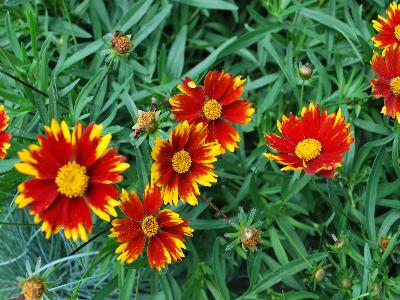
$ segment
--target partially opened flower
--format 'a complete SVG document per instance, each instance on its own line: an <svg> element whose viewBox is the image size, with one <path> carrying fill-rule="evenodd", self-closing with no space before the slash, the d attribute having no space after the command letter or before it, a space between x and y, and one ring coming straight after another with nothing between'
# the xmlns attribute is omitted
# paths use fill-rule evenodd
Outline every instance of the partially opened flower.
<svg viewBox="0 0 400 300"><path fill-rule="evenodd" d="M116 253L121 253L118 258L121 262L131 263L136 260L142 253L147 240L147 255L149 264L151 268L155 268L159 271L167 265L178 261L185 257L182 249L186 249L184 236L192 236L193 229L189 227L189 222L181 217L177 213L167 209L160 210L163 200L159 188L153 185L147 185L144 192L143 203L133 191L129 193L123 189L121 196L121 210L129 218L112 220L112 227L110 236L115 237L120 246L117 248Z"/></svg>
<svg viewBox="0 0 400 300"><path fill-rule="evenodd" d="M375 48L376 47L383 49L393 45L393 46L397 47L400 42L400 5L393 1L390 7L386 12L386 18L379 15L377 20L372 21L374 29L379 33L371 39L374 41Z"/></svg>
<svg viewBox="0 0 400 300"><path fill-rule="evenodd" d="M238 147L237 142L241 141L239 135L231 123L240 124L246 124L251 121L251 117L255 111L252 107L252 103L245 99L241 99L244 89L243 85L246 80L241 80L241 76L233 77L230 73L214 71L207 72L204 82L204 87L196 85L191 78L186 77L178 87L182 94L178 94L172 97L169 101L172 106L172 111L175 115L175 121L182 121L186 120L193 124L197 124L202 122L208 125L209 130L207 138L207 142L217 141L221 144L223 148L232 152Z"/></svg>
<svg viewBox="0 0 400 300"><path fill-rule="evenodd" d="M78 236L83 240L87 240L87 230L90 234L92 227L91 209L103 220L110 221L110 215L118 216L114 208L120 203L112 198L119 197L119 191L112 185L122 180L121 173L129 167L123 156L117 155L115 148L108 148L111 138L110 134L102 136L102 126L92 123L85 129L81 123L76 124L72 134L64 120L60 124L53 119L50 127L45 126L45 135L39 135L38 139L39 145L33 144L29 146L29 150L23 150L18 153L22 162L14 165L19 172L34 177L19 185L18 189L21 194L15 199L20 208L30 206L30 214L35 215L35 223L43 222L42 229L46 234L46 239L64 227L64 234L67 239L77 240Z"/></svg>
<svg viewBox="0 0 400 300"><path fill-rule="evenodd" d="M5 131L7 129L9 122L9 118L6 112L3 105L0 105L0 158L5 158L7 149L10 147L10 143L11 135Z"/></svg>
<svg viewBox="0 0 400 300"><path fill-rule="evenodd" d="M374 97L379 98L384 98L384 105L382 109L382 113L396 119L400 124L400 63L399 65L400 57L400 47L389 47L385 53L385 57L383 57L377 53L374 53L371 63L372 68L377 77L370 80Z"/></svg>
<svg viewBox="0 0 400 300"><path fill-rule="evenodd" d="M114 68L116 68L121 59L127 57L132 50L133 46L131 39L131 34L125 35L122 31L118 30L112 35L109 41L105 41L108 49L104 50L102 54L106 56L106 62L111 62L109 63L114 64Z"/></svg>
<svg viewBox="0 0 400 300"><path fill-rule="evenodd" d="M162 187L164 203L177 205L179 196L183 201L195 206L198 202L196 196L200 194L198 185L208 186L217 181L217 176L213 171L214 167L212 163L217 160L217 156L221 154L221 148L219 144L215 142L206 142L208 132L207 126L202 123L188 125L190 124L186 121L177 125L170 134L169 141L162 140L161 138L157 138L155 145L152 151L152 157L154 161L151 171L152 182Z"/></svg>
<svg viewBox="0 0 400 300"><path fill-rule="evenodd" d="M131 128L134 130L132 136L135 137L139 136L143 131L149 133L150 133L157 129L157 120L159 116L161 111L160 110L156 111L150 111L146 112L139 110L135 125Z"/></svg>
<svg viewBox="0 0 400 300"><path fill-rule="evenodd" d="M345 119L341 114L341 109L336 113L328 114L326 108L321 114L319 106L315 107L313 103L310 103L309 107L303 107L300 119L292 114L288 117L282 115L282 123L278 121L277 125L282 137L272 133L264 135L267 142L267 146L279 152L280 153L267 153L264 155L268 158L286 166L280 170L286 171L289 170L303 170L310 175L319 174L328 178L334 177L336 168L341 166L343 159L343 155L349 150L349 146L353 143L352 133L349 131L350 123L345 123Z"/></svg>

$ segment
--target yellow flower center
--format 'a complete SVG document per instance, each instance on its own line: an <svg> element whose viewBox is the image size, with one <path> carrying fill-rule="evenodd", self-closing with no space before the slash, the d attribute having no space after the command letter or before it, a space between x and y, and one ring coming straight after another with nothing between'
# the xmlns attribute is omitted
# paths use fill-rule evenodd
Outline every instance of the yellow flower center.
<svg viewBox="0 0 400 300"><path fill-rule="evenodd" d="M173 155L172 160L172 166L174 171L180 174L182 174L188 172L191 166L192 161L189 153L188 152L184 150L180 150Z"/></svg>
<svg viewBox="0 0 400 300"><path fill-rule="evenodd" d="M156 219L152 216L147 216L142 222L141 226L144 234L149 237L151 237L155 236L158 232L160 228L160 227Z"/></svg>
<svg viewBox="0 0 400 300"><path fill-rule="evenodd" d="M395 33L395 37L399 42L400 40L400 25L397 25L395 28L394 35Z"/></svg>
<svg viewBox="0 0 400 300"><path fill-rule="evenodd" d="M55 181L59 192L70 198L83 196L88 186L89 178L86 173L86 168L73 161L66 164L59 169Z"/></svg>
<svg viewBox="0 0 400 300"><path fill-rule="evenodd" d="M298 143L295 149L295 154L300 158L306 161L307 161L311 160L315 158L320 154L322 147L321 143L317 140L312 138L307 138L309 139L305 139Z"/></svg>
<svg viewBox="0 0 400 300"><path fill-rule="evenodd" d="M400 76L398 76L390 80L390 88L394 95L399 96L400 96Z"/></svg>
<svg viewBox="0 0 400 300"><path fill-rule="evenodd" d="M213 99L209 99L211 100L206 101L203 107L203 112L206 118L210 120L215 120L221 117L222 109L222 108L221 104L217 101Z"/></svg>

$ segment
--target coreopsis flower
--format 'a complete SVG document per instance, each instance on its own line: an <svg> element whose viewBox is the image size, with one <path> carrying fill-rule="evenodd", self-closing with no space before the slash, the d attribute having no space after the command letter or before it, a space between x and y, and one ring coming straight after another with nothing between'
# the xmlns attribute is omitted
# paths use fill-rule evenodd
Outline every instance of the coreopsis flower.
<svg viewBox="0 0 400 300"><path fill-rule="evenodd" d="M151 155L154 161L151 171L152 182L162 187L164 203L177 205L179 196L183 201L195 206L198 202L196 196L200 194L198 185L208 186L217 181L217 176L213 171L214 167L213 162L217 161L217 156L221 154L221 146L216 142L206 142L208 131L207 127L204 123L189 124L186 120L175 127L170 134L169 141L157 138Z"/></svg>
<svg viewBox="0 0 400 300"><path fill-rule="evenodd" d="M178 87L182 94L178 94L172 97L169 101L172 107L172 111L175 115L175 121L182 121L186 120L193 124L203 123L208 124L209 131L207 138L207 142L217 141L222 145L223 149L233 152L238 147L237 142L241 141L239 135L231 123L240 124L246 124L251 121L251 117L256 110L252 107L252 103L240 98L244 91L243 85L246 81L241 79L241 76L233 77L230 73L214 71L207 72L204 82L204 87L197 86L191 78L186 77Z"/></svg>
<svg viewBox="0 0 400 300"><path fill-rule="evenodd" d="M281 153L265 153L266 158L276 161L281 164L286 165L281 170L285 171L290 170L303 170L310 175L318 174L328 178L334 177L336 168L341 166L343 159L343 155L349 150L349 146L353 143L352 133L349 130L350 124L345 122L345 117L342 116L341 109L336 113L328 114L326 108L321 114L319 106L310 103L309 107L303 107L300 118L292 114L288 117L282 115L282 123L278 121L277 125L282 137L272 133L264 135L267 142L267 146Z"/></svg>
<svg viewBox="0 0 400 300"><path fill-rule="evenodd" d="M163 201L161 192L157 186L153 185L147 185L144 192L143 203L133 191L129 193L123 189L121 196L121 210L129 218L112 220L111 237L115 237L117 242L121 245L116 249L116 253L121 253L117 259L123 262L131 263L137 259L143 251L147 239L147 256L150 267L155 268L159 271L167 265L178 261L185 257L182 249L186 249L184 236L192 236L193 230L186 219L181 218L177 213L167 209L160 210Z"/></svg>
<svg viewBox="0 0 400 300"><path fill-rule="evenodd" d="M241 243L243 251L247 251L248 250L253 251L257 250L257 246L260 242L261 238L261 231L257 228L261 226L263 222L258 221L253 224L252 223L254 219L256 211L255 209L252 209L248 216L244 211L242 207L239 207L238 223L234 222L233 220L229 220L229 222L237 231L233 233L225 233L224 237L230 238L234 238L233 242L230 243L226 248L227 251L231 249L240 243Z"/></svg>
<svg viewBox="0 0 400 300"><path fill-rule="evenodd" d="M3 159L6 157L6 152L9 147L10 147L10 143L11 135L5 131L7 129L9 122L9 117L6 112L3 105L0 105L0 158Z"/></svg>
<svg viewBox="0 0 400 300"><path fill-rule="evenodd" d="M378 33L376 36L372 37L372 39L374 42L374 46L379 48L384 49L390 46L398 47L400 40L400 5L395 2L391 2L389 10L386 11L386 18L379 15L377 20L372 20L373 26Z"/></svg>
<svg viewBox="0 0 400 300"><path fill-rule="evenodd" d="M400 70L397 66L400 59L400 47L390 47L386 49L384 57L375 52L371 60L371 66L378 78L374 78L370 80L373 95L377 98L384 98L384 106L382 110L383 115L388 115L400 123Z"/></svg>
<svg viewBox="0 0 400 300"><path fill-rule="evenodd" d="M90 234L92 227L91 209L103 220L110 221L110 215L118 216L114 208L120 203L112 198L119 197L119 192L113 184L122 181L121 173L129 167L123 156L117 155L115 148L109 148L111 137L110 133L102 137L102 126L92 123L85 129L81 123L77 123L71 134L67 124L63 120L60 125L56 120L52 120L51 127L45 126L45 135L39 135L38 139L39 145L31 144L28 149L22 150L18 154L22 162L14 165L19 172L32 176L33 178L19 185L18 189L20 193L15 200L21 209L30 205L30 214L35 215L35 223L43 222L42 229L46 234L46 239L58 232L63 226L65 238L77 240L78 236L83 240L87 240L87 230Z"/></svg>

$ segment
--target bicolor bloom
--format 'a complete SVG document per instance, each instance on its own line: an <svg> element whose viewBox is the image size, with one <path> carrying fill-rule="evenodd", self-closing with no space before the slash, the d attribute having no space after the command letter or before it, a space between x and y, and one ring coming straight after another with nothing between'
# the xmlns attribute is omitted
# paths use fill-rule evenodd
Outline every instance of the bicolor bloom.
<svg viewBox="0 0 400 300"><path fill-rule="evenodd" d="M0 105L0 158L3 159L6 157L6 152L7 150L10 146L11 135L5 131L7 128L9 124L9 117L6 112L3 105Z"/></svg>
<svg viewBox="0 0 400 300"><path fill-rule="evenodd" d="M343 159L343 154L349 151L349 147L353 142L352 134L349 130L350 124L345 122L345 117L342 116L341 109L336 113L328 114L326 108L321 114L319 106L315 107L313 103L310 103L309 107L303 107L300 118L292 114L288 117L282 115L282 123L278 121L277 126L282 136L275 135L275 133L265 134L265 138L267 142L267 146L279 152L278 154L272 153L267 153L264 155L268 158L286 166L280 170L303 170L310 175L319 174L325 177L330 178L334 177L336 168L341 166Z"/></svg>
<svg viewBox="0 0 400 300"><path fill-rule="evenodd" d="M244 91L243 85L246 80L241 80L241 76L233 77L230 73L214 71L207 72L204 82L204 87L196 85L191 78L186 77L178 87L182 94L178 94L172 97L169 101L172 107L172 111L175 115L175 121L182 121L186 120L193 124L203 123L208 124L209 131L208 133L207 142L218 141L224 149L232 152L238 147L237 142L241 141L239 135L231 123L240 124L247 124L251 121L251 117L256 110L252 107L252 103L240 98Z"/></svg>
<svg viewBox="0 0 400 300"><path fill-rule="evenodd" d="M377 77L370 80L372 87L372 94L377 98L384 98L384 105L381 112L385 115L388 115L400 123L400 51L400 47L390 47L385 51L385 55L384 57L375 52L371 60L371 66Z"/></svg>
<svg viewBox="0 0 400 300"><path fill-rule="evenodd" d="M147 185L144 192L143 203L134 192L122 191L121 198L122 202L120 207L122 211L128 218L113 220L110 237L115 237L120 246L116 249L116 253L121 253L117 259L123 262L131 263L137 259L143 251L147 239L147 255L149 264L151 268L155 268L159 271L167 265L178 261L185 257L182 249L186 249L184 236L192 236L193 230L189 225L188 221L180 217L177 213L167 209L160 210L163 201L161 192L157 186L153 185Z"/></svg>
<svg viewBox="0 0 400 300"><path fill-rule="evenodd" d="M15 200L21 209L30 205L30 214L35 215L35 223L43 222L42 229L46 234L46 239L64 227L64 234L67 239L77 240L79 236L82 240L87 241L87 230L90 234L92 227L91 209L103 220L110 221L110 215L117 216L114 206L119 206L119 202L113 199L119 196L117 188L113 184L122 181L122 174L129 166L125 161L125 157L116 154L116 148L108 148L111 138L110 134L102 136L102 126L92 123L85 129L81 123L77 123L71 134L70 130L64 120L60 124L53 119L50 127L45 126L45 135L39 135L38 139L39 145L33 144L29 146L29 150L25 149L18 153L22 162L14 165L19 172L34 177L18 186L20 194Z"/></svg>
<svg viewBox="0 0 400 300"><path fill-rule="evenodd" d="M384 49L390 46L398 46L400 42L400 5L393 1L390 7L386 12L386 18L379 15L377 20L372 21L374 29L379 33L371 39L374 41L374 46L379 48Z"/></svg>
<svg viewBox="0 0 400 300"><path fill-rule="evenodd" d="M191 124L185 121L179 124L171 131L168 142L157 137L155 145L152 151L152 157L154 161L151 171L152 182L163 187L162 188L164 203L177 205L179 196L183 201L195 206L198 202L196 196L200 194L198 185L208 186L217 181L217 176L213 171L214 167L213 162L217 161L217 156L221 154L221 146L216 142L205 142L208 134L207 126L203 123Z"/></svg>

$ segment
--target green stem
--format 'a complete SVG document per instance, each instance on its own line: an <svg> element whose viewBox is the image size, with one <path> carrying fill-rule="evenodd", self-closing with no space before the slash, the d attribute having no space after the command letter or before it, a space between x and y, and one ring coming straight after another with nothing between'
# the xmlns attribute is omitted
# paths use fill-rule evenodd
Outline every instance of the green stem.
<svg viewBox="0 0 400 300"><path fill-rule="evenodd" d="M304 89L305 85L305 80L302 80L302 84L300 97L299 104L299 109L301 110L303 106Z"/></svg>
<svg viewBox="0 0 400 300"><path fill-rule="evenodd" d="M142 269L138 269L137 280L136 288L135 292L135 296L134 300L137 300L138 298L139 293L140 277L140 270Z"/></svg>

